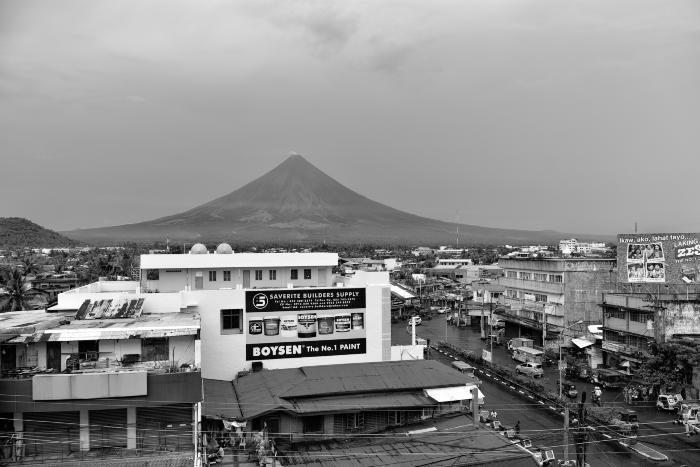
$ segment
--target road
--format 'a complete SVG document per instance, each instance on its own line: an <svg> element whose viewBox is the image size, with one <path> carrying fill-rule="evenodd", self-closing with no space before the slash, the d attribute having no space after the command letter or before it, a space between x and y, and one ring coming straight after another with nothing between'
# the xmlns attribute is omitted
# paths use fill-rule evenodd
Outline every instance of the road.
<svg viewBox="0 0 700 467"><path fill-rule="evenodd" d="M605 443L592 440L587 451L588 462L593 466L672 465L700 466L700 436L685 438L683 427L672 423L674 417L670 414L657 412L651 402L632 407L623 402L619 391L606 391L603 396L605 405L617 405L638 411L640 422L640 441L666 454L671 461L660 464L647 461L638 455L630 453L616 443ZM512 426L520 420L521 435L530 437L536 446L558 446L554 449L558 459L563 455L563 419L548 408L531 403L496 383L484 379L482 390L486 396L486 407L495 409L505 426ZM444 340L479 355L486 346L481 340L478 328L458 328L446 325L444 317L436 314L433 318L416 327L416 336L428 339L433 343ZM406 332L406 322L392 324L392 345L409 344L411 336ZM494 363L510 369L515 364L505 349L494 347ZM558 373L555 369L546 369L542 382L550 391L555 392ZM581 382L575 382L579 391L586 390L590 395L592 387ZM447 364L449 359L433 351L430 358L445 360ZM568 448L571 456L575 451L573 445Z"/></svg>

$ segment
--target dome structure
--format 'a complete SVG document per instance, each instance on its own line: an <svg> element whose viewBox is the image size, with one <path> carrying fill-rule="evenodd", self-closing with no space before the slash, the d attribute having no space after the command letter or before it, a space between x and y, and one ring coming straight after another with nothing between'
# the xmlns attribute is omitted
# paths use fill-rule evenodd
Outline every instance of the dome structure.
<svg viewBox="0 0 700 467"><path fill-rule="evenodd" d="M216 254L232 254L233 252L232 247L227 243L222 243L217 246L216 251L215 249Z"/></svg>
<svg viewBox="0 0 700 467"><path fill-rule="evenodd" d="M206 254L209 252L208 251L205 245L200 243L196 243L191 247L190 254Z"/></svg>

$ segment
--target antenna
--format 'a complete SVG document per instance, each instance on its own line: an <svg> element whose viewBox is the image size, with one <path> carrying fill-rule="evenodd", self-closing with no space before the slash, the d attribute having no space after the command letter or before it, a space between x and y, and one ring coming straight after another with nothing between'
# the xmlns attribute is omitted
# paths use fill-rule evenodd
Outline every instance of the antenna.
<svg viewBox="0 0 700 467"><path fill-rule="evenodd" d="M637 234L638 230L638 225L636 221L634 224L634 233Z"/></svg>
<svg viewBox="0 0 700 467"><path fill-rule="evenodd" d="M456 248L459 248L459 209L457 209L456 212Z"/></svg>

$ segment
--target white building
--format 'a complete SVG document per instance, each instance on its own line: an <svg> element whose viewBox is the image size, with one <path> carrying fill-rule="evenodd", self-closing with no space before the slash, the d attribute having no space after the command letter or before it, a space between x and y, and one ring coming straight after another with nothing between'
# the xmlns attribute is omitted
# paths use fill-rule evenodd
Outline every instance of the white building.
<svg viewBox="0 0 700 467"><path fill-rule="evenodd" d="M76 309L86 299L121 297L144 298L144 312L186 312L198 314L201 322L200 341L202 378L231 381L239 372L261 367L271 369L294 368L302 366L381 361L390 360L390 289L388 272L357 271L352 277L336 277L331 272L338 263L337 253L233 253L228 245L223 244L211 255L202 244L193 246L190 254L149 254L141 256L141 282L99 282L59 296L57 309Z"/></svg>

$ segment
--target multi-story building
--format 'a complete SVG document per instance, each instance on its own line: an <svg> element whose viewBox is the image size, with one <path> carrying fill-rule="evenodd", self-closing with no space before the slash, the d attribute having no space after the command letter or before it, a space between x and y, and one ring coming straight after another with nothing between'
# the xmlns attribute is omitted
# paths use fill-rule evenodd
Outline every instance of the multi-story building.
<svg viewBox="0 0 700 467"><path fill-rule="evenodd" d="M17 462L55 463L96 459L100 457L158 457L167 451L171 457L183 460L194 458L202 398L198 356L200 323L197 313L164 312L148 297L124 294L118 299L95 299L82 297L79 307L54 312L24 311L2 314L0 333L3 337L1 365L0 391L5 395L0 403L4 444Z"/></svg>
<svg viewBox="0 0 700 467"><path fill-rule="evenodd" d="M604 362L612 368L629 368L632 373L649 353L651 343L663 343L672 339L685 337L700 338L700 307L698 303L700 295L695 288L692 292L683 293L680 287L677 293L651 291L647 293L605 293L603 301L603 341L602 345ZM694 385L700 388L700 380Z"/></svg>
<svg viewBox="0 0 700 467"><path fill-rule="evenodd" d="M506 337L528 336L534 339L537 345L542 345L543 324L546 319L546 335L547 339L562 337L563 345L568 345L571 337L576 337L584 334L585 325L598 324L602 323L602 311L600 306L603 292L612 290L616 280L616 261L608 259L568 258L500 258L499 265L504 271L504 276L499 278L497 282L505 288L504 295L498 299L503 308L503 318L506 322ZM581 321L581 328L565 332L562 336L562 331ZM556 339L552 345L557 346Z"/></svg>

